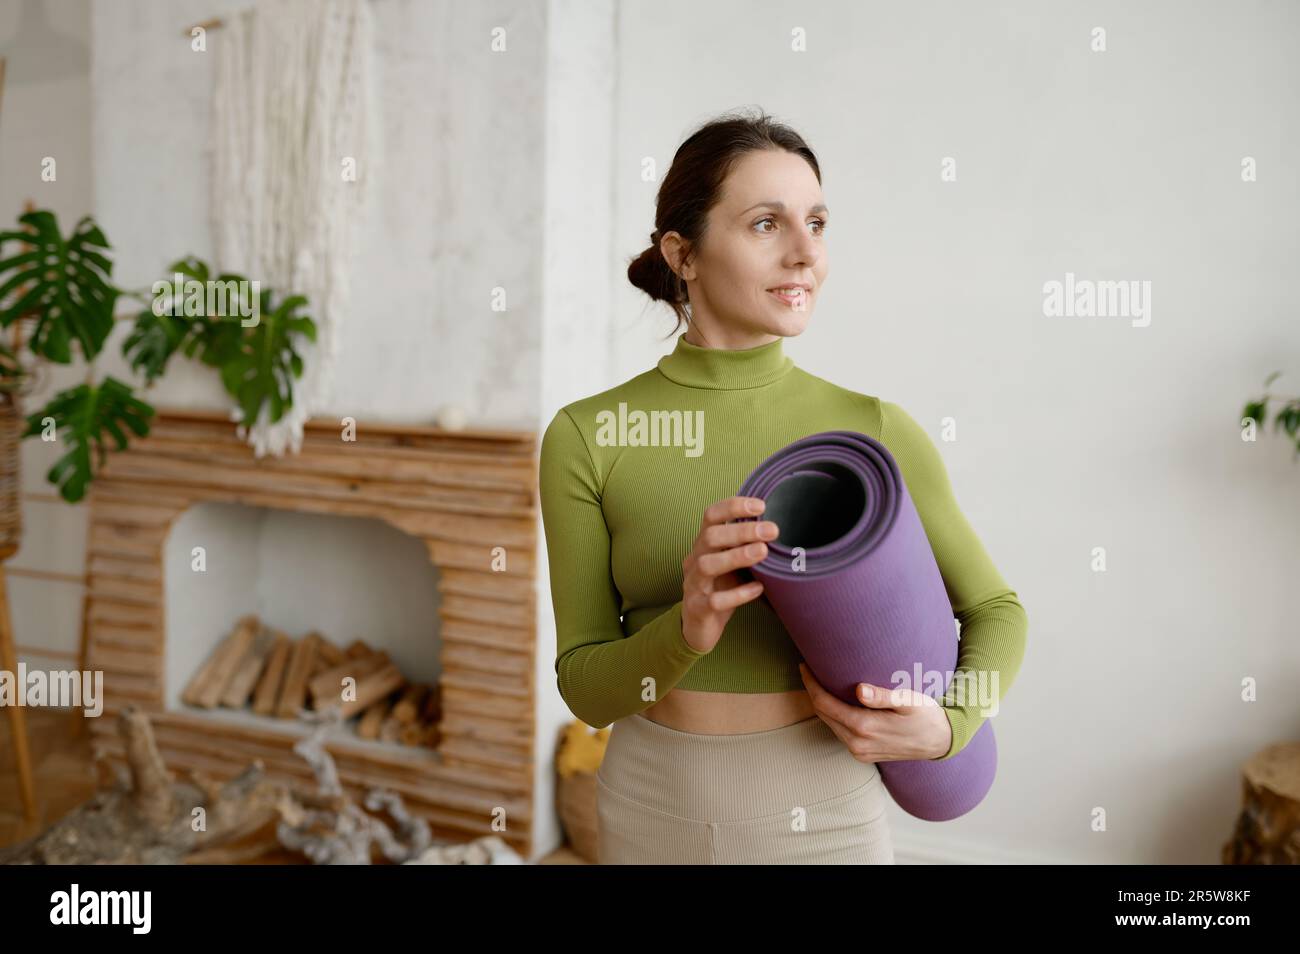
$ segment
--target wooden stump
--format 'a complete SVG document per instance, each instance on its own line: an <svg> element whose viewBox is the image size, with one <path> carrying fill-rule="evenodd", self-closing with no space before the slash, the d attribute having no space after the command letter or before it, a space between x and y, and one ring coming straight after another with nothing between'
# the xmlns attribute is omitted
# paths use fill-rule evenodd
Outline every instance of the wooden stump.
<svg viewBox="0 0 1300 954"><path fill-rule="evenodd" d="M1272 745L1253 756L1243 767L1243 806L1232 837L1222 850L1223 864L1300 864L1300 741Z"/></svg>

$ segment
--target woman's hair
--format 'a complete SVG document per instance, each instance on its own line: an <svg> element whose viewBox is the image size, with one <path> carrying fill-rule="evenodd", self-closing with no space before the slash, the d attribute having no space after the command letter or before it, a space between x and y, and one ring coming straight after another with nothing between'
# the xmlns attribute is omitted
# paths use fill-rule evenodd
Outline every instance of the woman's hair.
<svg viewBox="0 0 1300 954"><path fill-rule="evenodd" d="M668 303L679 319L670 336L691 320L686 284L670 267L659 248L660 237L670 231L676 231L687 241L688 257L697 249L705 234L709 209L719 200L723 184L735 163L748 152L763 150L784 150L803 156L821 183L820 169L815 154L797 132L760 111L755 117L739 113L725 114L700 126L679 147L657 193L655 223L648 248L628 264L627 279L653 299Z"/></svg>

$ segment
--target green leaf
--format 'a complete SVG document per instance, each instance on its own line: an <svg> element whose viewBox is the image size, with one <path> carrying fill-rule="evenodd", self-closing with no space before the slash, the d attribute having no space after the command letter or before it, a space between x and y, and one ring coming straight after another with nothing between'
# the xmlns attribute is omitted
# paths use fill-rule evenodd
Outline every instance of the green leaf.
<svg viewBox="0 0 1300 954"><path fill-rule="evenodd" d="M191 323L185 318L168 315L155 315L151 306L143 310L137 315L133 329L123 342L121 354L129 360L132 370L145 378L147 384L151 384L164 373L168 360L180 347L190 330Z"/></svg>
<svg viewBox="0 0 1300 954"><path fill-rule="evenodd" d="M28 346L32 352L58 364L72 363L71 342L76 339L87 362L98 354L112 329L115 301L122 292L110 283L112 263L99 249L108 250L107 239L88 216L81 219L70 236L63 239L53 212L38 209L18 217L33 232L7 231L0 234L0 252L8 242L22 242L35 246L7 257L0 255L0 299L20 288L26 288L22 295L7 307L0 307L0 325L7 327L24 315L35 313L36 321Z"/></svg>
<svg viewBox="0 0 1300 954"><path fill-rule="evenodd" d="M149 419L155 412L151 406L136 398L128 385L108 375L99 386L83 384L56 394L44 408L28 416L23 438L39 434L44 430L43 420L48 417L54 419L56 438L67 450L48 471L47 478L59 488L62 497L70 503L80 502L95 473L105 463L107 435L119 450L125 449L129 443L122 426L141 437L149 433Z"/></svg>
<svg viewBox="0 0 1300 954"><path fill-rule="evenodd" d="M1254 420L1257 426L1261 427L1265 426L1267 399L1260 401L1255 401L1247 403L1241 414L1241 419L1249 418Z"/></svg>
<svg viewBox="0 0 1300 954"><path fill-rule="evenodd" d="M295 345L300 335L314 339L315 326L309 317L294 313L308 302L302 295L290 295L276 306L270 289L262 289L260 299L261 312L259 324L250 328L241 328L240 351L222 369L223 384L242 411L244 423L248 426L255 424L264 407L268 422L278 422L292 405L292 379L302 373L303 363Z"/></svg>
<svg viewBox="0 0 1300 954"><path fill-rule="evenodd" d="M162 374L170 357L178 351L213 368L223 369L242 352L244 332L239 314L209 314L207 310L208 283L236 284L228 289L233 296L246 280L240 275L225 272L213 279L207 264L193 255L171 263L163 280L171 287L178 272L182 277L182 283L192 279L203 284L203 307L198 314L190 314L184 287L178 300L169 296L170 308L161 316L154 314L152 306L138 315L133 333L123 342L123 353L131 362L133 368L151 382ZM227 300L227 311L238 311L232 298Z"/></svg>
<svg viewBox="0 0 1300 954"><path fill-rule="evenodd" d="M1300 426L1300 401L1293 401L1280 411L1279 411L1275 420L1275 431L1282 427L1291 437L1295 437Z"/></svg>

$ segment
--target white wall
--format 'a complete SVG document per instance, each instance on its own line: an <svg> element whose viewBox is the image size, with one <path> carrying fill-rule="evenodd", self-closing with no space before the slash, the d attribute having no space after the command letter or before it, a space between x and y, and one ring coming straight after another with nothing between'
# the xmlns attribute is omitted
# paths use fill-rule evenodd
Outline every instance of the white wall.
<svg viewBox="0 0 1300 954"><path fill-rule="evenodd" d="M1030 614L1029 655L996 720L1002 766L994 792L972 815L939 827L892 815L901 859L1213 863L1236 818L1239 764L1265 743L1296 736L1300 703L1289 689L1300 662L1283 581L1294 569L1298 487L1290 452L1278 437L1241 443L1237 414L1268 372L1284 367L1288 394L1300 391L1296 324L1283 273L1297 257L1294 105L1296 6L1261 3L856 3L843 0L810 8L746 0L518 4L374 0L384 114L381 181L353 287L358 303L338 364L334 413L426 423L443 403L461 403L475 425L542 426L559 406L653 367L673 319L624 281L625 266L653 226L654 182L640 181L642 156L666 163L697 122L738 105L760 105L801 130L820 157L833 210L831 278L809 330L786 348L804 368L843 385L901 403L938 438L941 419L955 418L959 441L940 444L961 504ZM243 7L243 0L131 0L93 5L93 136L84 79L8 79L0 127L0 206L9 222L27 194L54 205L67 224L93 210L115 247L122 284L148 283L177 255L210 253L206 183L210 66L180 35L184 25ZM1152 324L1043 317L1041 286L1071 270L1081 278L1151 280ZM18 642L75 649L79 593L63 584L11 578ZM85 542L79 508L27 503L28 540L15 563L79 573ZM539 579L538 792L549 791L554 732L569 716L555 692L548 580ZM225 407L223 393L208 371L178 365L148 398L166 405ZM55 142L62 181L42 195L29 160ZM75 36L92 37L83 4L55 4L51 17ZM41 447L25 441L25 489L47 492ZM496 24L508 27L509 54L483 55L484 36ZM13 5L0 11L0 50L16 23ZM1240 182L1241 157L1258 159L1259 182ZM1107 28L1108 52L1089 52L1092 27ZM1240 701L1241 679L1259 679L1259 702ZM487 308L496 285L510 295L506 314ZM98 371L125 375L114 344ZM957 182L939 181L942 157L957 159ZM792 28L807 31L807 53L789 51ZM1107 809L1108 831L1089 830L1093 807ZM1106 547L1108 571L1090 569L1093 547ZM553 819L538 819L538 846L554 834Z"/></svg>
<svg viewBox="0 0 1300 954"><path fill-rule="evenodd" d="M801 366L838 384L903 404L938 440L942 418L955 418L959 440L940 445L961 504L1030 615L1028 656L995 721L1001 758L998 780L986 803L966 817L937 827L891 809L900 855L929 859L1044 858L1050 861L1216 863L1239 807L1239 764L1269 742L1297 737L1300 700L1292 689L1300 664L1287 581L1295 572L1300 476L1283 439L1239 440L1239 412L1271 370L1288 370L1277 389L1300 394L1300 339L1289 275L1300 252L1297 217L1295 96L1300 70L1294 51L1300 6L1268 3L833 3L796 7L772 1L663 2L619 5L615 169L616 223L610 258L640 252L653 225L655 183L639 181L643 155L667 167L678 144L702 119L755 103L798 128L818 154L834 222L827 234L832 271L810 328L786 348ZM1152 323L1043 317L1041 286L1070 270L1079 278L1151 280ZM674 319L625 281L615 283L615 368L601 388L653 366ZM1241 157L1258 159L1258 182L1240 181ZM1107 29L1108 52L1089 52L1092 27ZM939 181L942 157L957 159L957 181ZM1241 701L1242 678L1258 679L1258 702ZM807 53L790 52L791 29L807 31ZM1107 810L1108 831L1089 830L1094 806ZM1107 572L1090 569L1092 548L1106 548Z"/></svg>

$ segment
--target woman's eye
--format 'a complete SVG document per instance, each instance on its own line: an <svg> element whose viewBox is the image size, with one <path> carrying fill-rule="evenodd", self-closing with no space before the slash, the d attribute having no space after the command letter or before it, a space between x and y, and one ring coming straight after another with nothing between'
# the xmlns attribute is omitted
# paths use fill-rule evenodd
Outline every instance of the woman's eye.
<svg viewBox="0 0 1300 954"><path fill-rule="evenodd" d="M814 223L818 225L818 231L814 234L821 235L827 229L828 223L822 219L814 219ZM754 223L755 227L763 225L765 223L771 223L775 226L775 219L770 216L761 219Z"/></svg>

